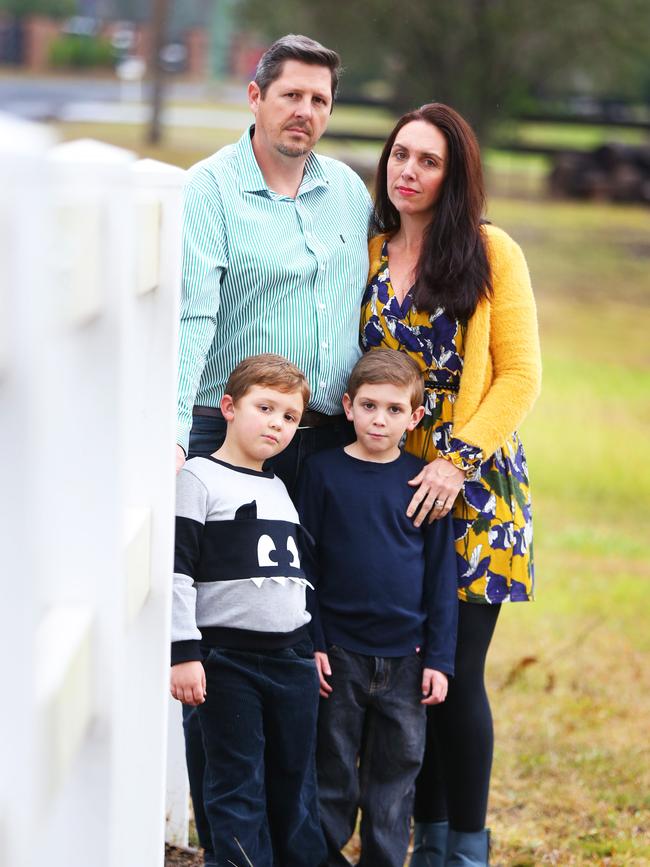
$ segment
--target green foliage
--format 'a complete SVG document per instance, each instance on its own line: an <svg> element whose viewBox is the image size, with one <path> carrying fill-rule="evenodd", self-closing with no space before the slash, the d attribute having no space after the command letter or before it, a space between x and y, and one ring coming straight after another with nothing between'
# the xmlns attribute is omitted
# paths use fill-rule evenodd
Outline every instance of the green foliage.
<svg viewBox="0 0 650 867"><path fill-rule="evenodd" d="M115 51L109 40L104 38L75 35L63 35L56 39L50 47L50 63L55 67L66 68L111 67L115 61Z"/></svg>
<svg viewBox="0 0 650 867"><path fill-rule="evenodd" d="M75 0L0 0L0 13L5 13L16 18L24 18L31 15L41 15L52 18L61 18L74 14L76 8L76 4Z"/></svg>
<svg viewBox="0 0 650 867"><path fill-rule="evenodd" d="M394 107L400 112L434 99L454 105L473 123L479 135L486 136L494 124L534 104L533 99L538 94L575 91L620 94L629 98L642 98L650 89L646 47L650 38L650 7L646 0L552 0L523 3L518 0L439 0L434 4L413 0L403 0L399 5L383 0L367 0L361 5L342 0L311 4L300 0L278 0L272 5L263 0L243 0L240 8L242 24L258 28L269 40L288 32L303 32L340 51L346 68L344 87L357 92L364 83L380 80L389 83Z"/></svg>

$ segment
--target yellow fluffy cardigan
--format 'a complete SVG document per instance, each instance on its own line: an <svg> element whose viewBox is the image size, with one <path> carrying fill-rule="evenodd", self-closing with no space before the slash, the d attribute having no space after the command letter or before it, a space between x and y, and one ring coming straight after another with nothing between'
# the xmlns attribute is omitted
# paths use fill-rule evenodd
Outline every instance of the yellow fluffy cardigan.
<svg viewBox="0 0 650 867"><path fill-rule="evenodd" d="M483 226L491 269L493 289L492 298L481 300L468 323L464 347L464 363L460 387L453 414L453 436L480 448L485 460L494 453L519 426L534 403L541 386L541 360L535 304L526 262L519 245L502 230L487 224ZM378 235L369 243L370 278L376 274L380 266L381 250L386 235Z"/></svg>

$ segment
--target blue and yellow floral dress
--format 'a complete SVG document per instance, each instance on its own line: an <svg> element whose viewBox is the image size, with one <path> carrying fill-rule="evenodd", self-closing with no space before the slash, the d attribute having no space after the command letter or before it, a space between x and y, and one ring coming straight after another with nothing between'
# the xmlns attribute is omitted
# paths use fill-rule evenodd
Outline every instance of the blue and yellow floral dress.
<svg viewBox="0 0 650 867"><path fill-rule="evenodd" d="M387 244L384 240L379 269L370 281L363 300L361 320L361 341L365 350L383 347L407 352L422 370L425 384L425 414L419 426L407 435L406 450L430 462L442 453L468 475L452 510L457 554L459 597L462 601L493 604L508 601L526 601L533 598L534 578L531 506L527 466L522 444L516 432L493 454L485 459L479 448L456 438L452 434L453 410L463 370L465 327L440 309L431 314L417 310L409 292L400 305L390 281Z"/></svg>

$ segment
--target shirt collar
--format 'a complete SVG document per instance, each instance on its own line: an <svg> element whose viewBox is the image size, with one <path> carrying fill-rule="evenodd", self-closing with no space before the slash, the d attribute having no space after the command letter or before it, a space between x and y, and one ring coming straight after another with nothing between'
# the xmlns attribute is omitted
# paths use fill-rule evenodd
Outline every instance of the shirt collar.
<svg viewBox="0 0 650 867"><path fill-rule="evenodd" d="M240 170L241 187L244 192L263 192L271 193L268 187L255 157L252 144L252 137L254 129L254 123L243 134L237 144L237 151ZM298 193L300 195L320 186L327 187L329 182L322 163L314 152L310 152L305 163L304 172Z"/></svg>

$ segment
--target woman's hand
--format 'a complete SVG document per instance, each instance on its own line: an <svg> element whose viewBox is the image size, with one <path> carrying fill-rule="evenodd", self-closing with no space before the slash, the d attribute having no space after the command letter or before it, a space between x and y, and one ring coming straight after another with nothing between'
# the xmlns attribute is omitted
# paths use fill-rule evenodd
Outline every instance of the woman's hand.
<svg viewBox="0 0 650 867"><path fill-rule="evenodd" d="M408 482L410 486L418 487L407 509L407 517L415 516L413 522L416 527L420 526L429 514L429 523L446 515L450 510L465 480L465 473L450 462L442 458L437 458L425 466L419 474Z"/></svg>

